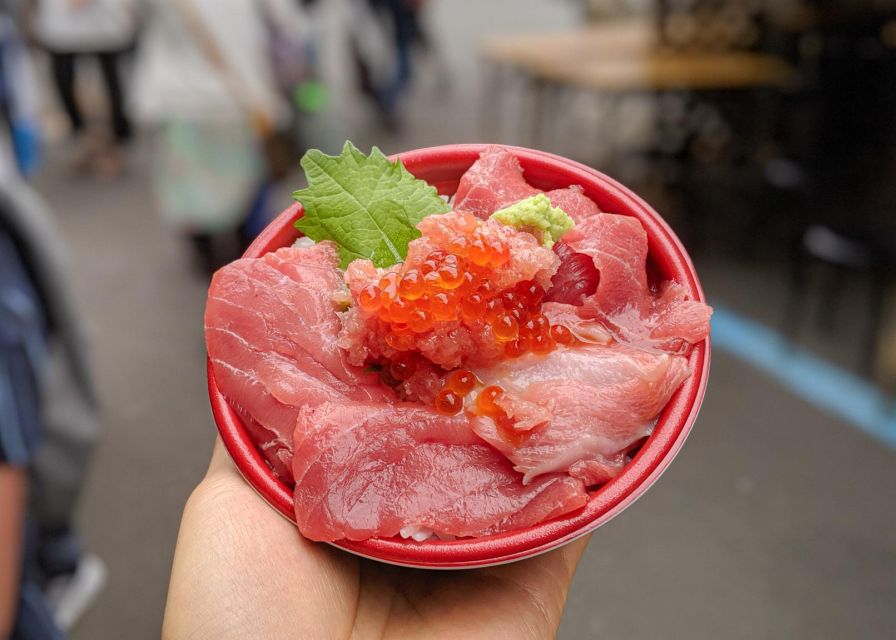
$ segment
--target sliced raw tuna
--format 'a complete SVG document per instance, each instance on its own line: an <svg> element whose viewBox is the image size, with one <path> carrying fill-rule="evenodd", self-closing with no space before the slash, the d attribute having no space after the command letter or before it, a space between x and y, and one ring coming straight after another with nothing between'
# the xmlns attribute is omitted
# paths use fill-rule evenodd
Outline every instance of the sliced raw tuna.
<svg viewBox="0 0 896 640"><path fill-rule="evenodd" d="M454 197L454 205L456 209L469 211L482 218L486 218L497 210L542 192L527 183L518 159L509 151L499 146L492 145L487 147L480 155L480 157L462 177Z"/></svg>
<svg viewBox="0 0 896 640"><path fill-rule="evenodd" d="M600 276L593 299L605 314L613 315L634 307L642 316L649 308L648 289L646 273L647 235L639 221L633 217L610 214L597 214L577 226L563 238L572 250L590 257Z"/></svg>
<svg viewBox="0 0 896 640"><path fill-rule="evenodd" d="M313 540L357 540L398 535L401 530L432 530L442 535L463 536L486 535L524 528L583 507L588 498L581 481L564 474L545 475L524 486L507 459L472 433L468 418L463 415L445 417L420 406L333 402L301 409L296 427L294 464L296 517L302 534Z"/></svg>
<svg viewBox="0 0 896 640"><path fill-rule="evenodd" d="M481 153L480 157L462 177L454 198L455 209L469 211L482 218L486 218L496 211L544 191L527 184L518 159L509 150L492 144ZM600 211L597 205L584 194L580 186L574 185L568 188L561 188L546 192L553 206L560 208L570 216L576 223Z"/></svg>
<svg viewBox="0 0 896 640"><path fill-rule="evenodd" d="M328 243L320 243L309 248L284 248L258 259L241 259L215 273L210 289L205 318L206 343L218 388L244 418L249 429L259 436L257 441L266 458L284 479L288 480L292 437L299 409L305 405L347 399L393 401L391 393L376 382L376 377L348 364L336 341L341 325L337 313L337 299L344 294L335 248Z"/></svg>
<svg viewBox="0 0 896 640"><path fill-rule="evenodd" d="M708 334L712 309L708 305L688 299L687 294L683 287L677 283L670 281L664 284L654 301L653 308L655 316L650 324L650 339L660 344L665 344L667 349L674 350L676 341L693 344L704 339Z"/></svg>
<svg viewBox="0 0 896 640"><path fill-rule="evenodd" d="M646 276L646 262L648 250L647 235L639 221L631 217L601 213L587 219L565 236L564 240L575 253L589 256L600 275L595 292L583 300L579 312L582 317L600 320L619 339L632 344L677 352L684 352L689 345L703 340L709 333L712 309L702 302L689 300L683 287L673 282L666 282L659 293L655 294L649 289ZM561 268L554 278L563 277Z"/></svg>
<svg viewBox="0 0 896 640"><path fill-rule="evenodd" d="M563 240L555 243L553 249L560 259L560 264L551 281L551 286L545 294L545 301L577 305L581 305L586 297L590 296L596 291L600 277L591 257L585 254L575 252Z"/></svg>
<svg viewBox="0 0 896 640"><path fill-rule="evenodd" d="M583 189L578 185L574 185L567 188L556 189L546 192L553 206L559 208L569 215L573 220L577 224L589 217L601 212L595 202L583 194Z"/></svg>
<svg viewBox="0 0 896 640"><path fill-rule="evenodd" d="M542 307L542 312L552 325L563 325L580 341L587 344L608 345L614 341L612 334L599 322L593 319L583 318L579 313L579 307L569 304L554 302L545 302Z"/></svg>
<svg viewBox="0 0 896 640"><path fill-rule="evenodd" d="M404 262L385 269L378 269L368 260L355 260L346 268L345 281L355 303L343 317L343 329L339 336L339 346L348 353L349 362L357 365L394 358L401 352L419 353L432 363L449 370L470 363L482 364L504 356L504 344L496 340L489 324L470 317L464 318L459 311L462 302L471 295L481 291L478 287L485 281L496 295L523 282L534 282L543 288L548 286L559 263L557 255L537 241L533 235L493 220L482 220L465 211L428 216L416 226L423 235L409 242L407 258ZM430 323L426 328L407 334L411 339L403 346L386 340L390 329L379 309L366 311L360 303L361 292L373 286L374 290L389 277L402 278L410 272L421 278L427 262L435 251L455 257L462 274L474 277L470 284L441 291L448 309L437 322ZM455 248L459 240L469 244L479 242L503 250L503 261L476 265L463 249ZM428 291L409 301L411 307L431 302ZM418 399L422 396L411 395L408 399Z"/></svg>
<svg viewBox="0 0 896 640"><path fill-rule="evenodd" d="M681 356L642 350L618 343L611 346L578 346L574 348L559 348L545 356L527 355L475 373L486 384L498 384L504 389L504 397L498 402L513 421L518 403L527 419L531 414L533 404L545 409L550 418L534 428L526 421L527 432L516 428L509 431L489 417L479 417L474 420L474 430L483 438L505 454L524 475L524 482L530 482L544 474L566 471L590 485L602 482L617 474L624 464L626 450L649 434L657 417L674 392L689 374L687 360Z"/></svg>

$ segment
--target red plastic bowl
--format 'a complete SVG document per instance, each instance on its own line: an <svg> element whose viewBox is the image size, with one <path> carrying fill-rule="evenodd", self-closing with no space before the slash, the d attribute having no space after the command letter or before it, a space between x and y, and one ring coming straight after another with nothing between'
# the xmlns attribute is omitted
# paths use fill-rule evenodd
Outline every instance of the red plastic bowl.
<svg viewBox="0 0 896 640"><path fill-rule="evenodd" d="M626 509L655 482L681 448L697 416L705 393L709 371L710 339L694 346L688 360L693 372L663 410L652 434L618 477L591 493L586 507L558 519L514 532L475 539L417 542L396 538L375 538L360 542L338 541L333 545L355 554L380 561L414 567L439 568L469 568L493 565L523 559L557 548L599 527ZM705 300L693 263L677 237L659 215L633 193L610 178L580 163L539 151L511 147L524 169L526 179L534 186L545 190L581 184L586 195L595 201L602 211L633 216L640 221L648 233L650 270L661 280L673 279L683 285L694 300ZM218 390L212 369L208 366L208 385L211 405L220 435L240 472L267 502L289 519L295 521L291 489L275 477L248 434L243 423ZM428 148L397 154L411 173L437 187L441 195L453 194L463 173L472 165L485 145L469 144ZM246 257L258 257L291 243L300 235L292 224L303 214L300 204L294 204L277 217L246 251Z"/></svg>

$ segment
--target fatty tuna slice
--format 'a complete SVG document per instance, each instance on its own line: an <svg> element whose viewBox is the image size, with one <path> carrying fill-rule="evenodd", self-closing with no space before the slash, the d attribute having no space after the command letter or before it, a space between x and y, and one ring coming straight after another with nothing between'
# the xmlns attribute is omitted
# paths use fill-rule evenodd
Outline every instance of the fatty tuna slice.
<svg viewBox="0 0 896 640"><path fill-rule="evenodd" d="M241 259L219 270L211 283L205 318L206 345L218 388L241 415L269 463L285 481L291 480L287 462L292 452L292 437L298 412L302 406L349 399L391 402L393 398L388 390L379 385L374 376L348 364L336 342L340 324L335 299L343 288L334 247L328 243L320 243L308 248L285 248L257 259Z"/></svg>
<svg viewBox="0 0 896 640"><path fill-rule="evenodd" d="M539 407L545 412L541 424L533 426L527 422L523 432L517 426L509 432L487 416L474 419L474 430L484 439L506 455L528 483L546 473L567 472L591 486L615 476L625 463L625 452L651 431L657 417L672 395L690 373L685 357L665 353L641 350L618 343L611 346L591 345L557 349L545 356L530 354L475 373L486 384L499 384L505 391L499 403L513 421L519 409L525 419L533 415L532 405Z"/></svg>
<svg viewBox="0 0 896 640"><path fill-rule="evenodd" d="M643 347L665 350L676 353L685 353L689 346L706 338L709 334L712 308L702 302L688 299L685 289L676 282L665 282L658 293L651 292L645 275L648 250L647 235L639 221L632 217L601 213L586 220L565 236L564 242L576 253L590 257L599 274L596 289L593 294L584 298L579 311L583 318L600 320L619 340ZM554 279L562 275L563 264Z"/></svg>
<svg viewBox="0 0 896 640"><path fill-rule="evenodd" d="M586 504L587 494L581 481L562 474L545 475L524 486L521 475L513 470L507 459L473 433L466 415L443 416L417 405L391 405L365 403L327 402L315 408L307 407L300 411L295 434L295 454L293 460L296 516L300 530L308 539L328 541L343 539L353 540L395 536L402 530L432 530L443 536L480 536L521 529L575 510Z"/></svg>
<svg viewBox="0 0 896 640"><path fill-rule="evenodd" d="M544 191L527 184L519 161L511 151L500 146L490 145L481 153L480 157L462 177L455 195L454 203L455 209L468 211L482 218L487 218L496 211ZM584 194L580 186L574 185L567 188L554 189L546 193L553 206L560 208L570 216L576 223L600 211L597 205Z"/></svg>

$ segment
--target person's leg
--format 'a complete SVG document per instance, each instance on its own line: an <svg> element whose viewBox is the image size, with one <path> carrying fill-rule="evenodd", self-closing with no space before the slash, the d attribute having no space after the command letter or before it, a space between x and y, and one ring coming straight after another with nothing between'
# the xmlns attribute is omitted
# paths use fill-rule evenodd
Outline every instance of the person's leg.
<svg viewBox="0 0 896 640"><path fill-rule="evenodd" d="M132 127L126 111L119 64L121 52L102 52L98 54L101 70L108 94L113 133L117 142L121 143L129 140L132 134Z"/></svg>
<svg viewBox="0 0 896 640"><path fill-rule="evenodd" d="M70 122L73 133L80 133L84 127L83 118L77 103L75 93L75 55L71 53L65 53L51 52L54 84Z"/></svg>
<svg viewBox="0 0 896 640"><path fill-rule="evenodd" d="M64 640L65 636L59 629L40 585L41 577L35 557L38 545L38 528L35 522L29 520L26 530L22 578L15 624L11 637L17 640Z"/></svg>
<svg viewBox="0 0 896 640"><path fill-rule="evenodd" d="M23 584L21 588L15 628L12 637L17 640L64 640L65 636L58 628L41 590L34 582L28 581Z"/></svg>
<svg viewBox="0 0 896 640"><path fill-rule="evenodd" d="M414 10L406 7L402 0L389 0L385 4L393 22L394 29L395 59L396 65L393 78L381 92L379 97L383 109L388 113L394 113L400 98L410 83L412 72L411 49L414 37Z"/></svg>
<svg viewBox="0 0 896 640"><path fill-rule="evenodd" d="M217 253L214 238L211 233L199 232L194 232L187 234L189 242L192 246L197 269L203 274L210 277L219 267Z"/></svg>

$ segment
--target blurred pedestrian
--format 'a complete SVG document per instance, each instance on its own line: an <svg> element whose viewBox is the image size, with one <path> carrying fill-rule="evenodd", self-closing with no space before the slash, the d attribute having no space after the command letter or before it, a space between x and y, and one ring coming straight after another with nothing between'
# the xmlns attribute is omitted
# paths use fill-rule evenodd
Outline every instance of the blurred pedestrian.
<svg viewBox="0 0 896 640"><path fill-rule="evenodd" d="M0 459L15 460L16 467L27 472L29 491L25 545L24 571L27 600L20 603L20 616L32 616L39 597L45 597L47 608L60 628L69 629L93 601L105 582L105 564L96 556L84 550L74 527L74 515L100 431L97 399L91 379L83 334L65 275L65 257L50 216L39 197L21 180L0 181L0 236L7 239L0 248L0 259L5 260L7 279L6 311L14 320L0 319L8 346L28 335L27 366L5 367L0 361L0 396L11 388L13 401L0 408L0 423L6 422L5 442L0 447ZM9 418L27 411L28 421ZM34 389L30 395L20 389Z"/></svg>
<svg viewBox="0 0 896 640"><path fill-rule="evenodd" d="M33 34L39 44L49 52L52 60L52 75L57 92L80 148L76 168L93 171L104 177L117 177L123 168L122 147L132 137L132 127L126 108L121 66L123 56L134 47L137 21L134 0L31 0ZM96 137L85 136L87 125L82 105L78 99L77 80L78 63L89 56L98 61L108 100L109 116L109 130L101 133Z"/></svg>
<svg viewBox="0 0 896 640"><path fill-rule="evenodd" d="M356 0L355 33L352 48L356 63L361 91L372 98L384 125L390 129L397 129L400 123L398 110L401 101L410 86L413 74L413 48L428 49L429 41L421 22L421 15L425 0ZM384 42L388 48L386 57L378 50Z"/></svg>
<svg viewBox="0 0 896 640"><path fill-rule="evenodd" d="M0 108L5 126L0 127L0 367L0 627L0 638L7 638L14 621L13 638L61 639L61 629L70 628L92 601L105 581L105 567L97 557L83 552L72 522L91 454L99 434L98 406L89 375L83 339L64 276L60 247L49 216L36 194L20 179L35 169L40 137L31 70L9 14L0 12Z"/></svg>
<svg viewBox="0 0 896 640"><path fill-rule="evenodd" d="M7 2L0 2L0 119L3 125L0 129L0 181L14 179L19 176L30 177L35 174L41 163L41 141L39 102L37 83L30 55L19 32L16 7Z"/></svg>
<svg viewBox="0 0 896 640"><path fill-rule="evenodd" d="M202 268L209 272L235 255L234 246L244 247L250 237L246 224L253 209L262 208L276 150L275 133L291 121L288 103L277 90L269 48L271 23L284 30L302 31L305 17L295 0L148 0L147 26L135 69L134 107L139 119L155 128L154 191L163 219L189 237Z"/></svg>
<svg viewBox="0 0 896 640"><path fill-rule="evenodd" d="M22 259L8 234L0 229L0 637L33 638L60 638L61 634L56 626L35 572L36 566L34 525L28 519L27 499L28 491L28 470L39 441L40 427L40 397L39 382L45 358L44 322L38 297L23 265Z"/></svg>

